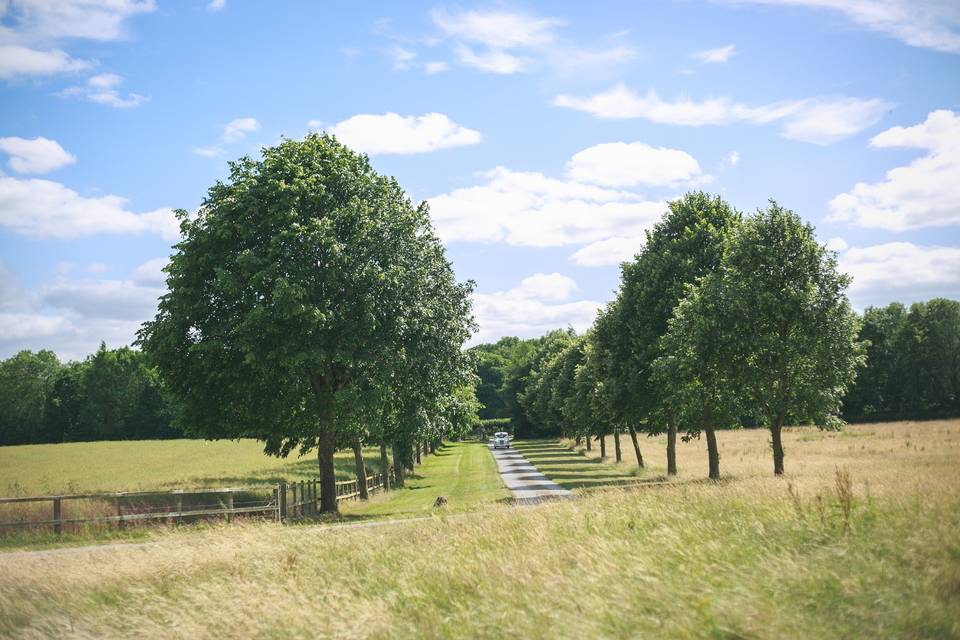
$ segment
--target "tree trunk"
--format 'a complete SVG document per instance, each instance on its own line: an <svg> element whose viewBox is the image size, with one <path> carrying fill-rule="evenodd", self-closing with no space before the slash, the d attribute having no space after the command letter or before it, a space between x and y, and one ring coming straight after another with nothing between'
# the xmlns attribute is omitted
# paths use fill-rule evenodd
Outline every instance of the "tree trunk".
<svg viewBox="0 0 960 640"><path fill-rule="evenodd" d="M599 436L600 444L600 456L601 460L606 459L605 433L601 433Z"/></svg>
<svg viewBox="0 0 960 640"><path fill-rule="evenodd" d="M591 434L588 433L586 436L586 451L590 452L592 450L591 441L592 443L592 438Z"/></svg>
<svg viewBox="0 0 960 640"><path fill-rule="evenodd" d="M718 480L720 476L719 464L720 460L716 436L712 416L712 409L708 407L704 410L703 421L703 426L706 436L708 450L709 468L709 478L713 480Z"/></svg>
<svg viewBox="0 0 960 640"><path fill-rule="evenodd" d="M334 465L335 441L335 433L332 427L328 424L321 427L320 431L318 449L318 460L320 476L321 497L321 513L329 513L336 514L338 509L335 470Z"/></svg>
<svg viewBox="0 0 960 640"><path fill-rule="evenodd" d="M614 431L614 436L615 452L616 462L619 463L622 461L622 455L620 437L620 432L619 428Z"/></svg>
<svg viewBox="0 0 960 640"><path fill-rule="evenodd" d="M367 485L365 463L362 453L362 445L359 437L355 437L352 444L355 460L355 469L358 486L359 496L360 500L368 500L369 497Z"/></svg>
<svg viewBox="0 0 960 640"><path fill-rule="evenodd" d="M577 435L575 439L575 448L579 448L582 438L582 436L578 435Z"/></svg>
<svg viewBox="0 0 960 640"><path fill-rule="evenodd" d="M641 451L639 447L637 433L635 427L629 427L629 432L632 442L634 448L635 454L638 464L641 469L645 467Z"/></svg>
<svg viewBox="0 0 960 640"><path fill-rule="evenodd" d="M382 487L384 491L390 490L390 482L389 463L386 444L385 442L380 442L380 468Z"/></svg>
<svg viewBox="0 0 960 640"><path fill-rule="evenodd" d="M667 444L667 470L668 476L673 476L677 475L676 451L677 431L676 425L671 418L668 425Z"/></svg>
<svg viewBox="0 0 960 640"><path fill-rule="evenodd" d="M782 444L782 437L783 416L779 415L775 421L771 426L771 430L774 464L774 471L776 476L782 476L784 472L784 452Z"/></svg>
<svg viewBox="0 0 960 640"><path fill-rule="evenodd" d="M403 462L403 457L401 453L400 448L396 442L392 445L394 472L394 483L396 487L404 487Z"/></svg>
<svg viewBox="0 0 960 640"><path fill-rule="evenodd" d="M414 446L415 460L415 464L420 464L421 462L421 453L420 444L415 442Z"/></svg>

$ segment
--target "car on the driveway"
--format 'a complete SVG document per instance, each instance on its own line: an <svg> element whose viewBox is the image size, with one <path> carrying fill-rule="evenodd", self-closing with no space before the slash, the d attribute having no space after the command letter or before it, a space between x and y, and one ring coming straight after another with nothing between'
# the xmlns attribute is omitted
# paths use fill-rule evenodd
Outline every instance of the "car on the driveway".
<svg viewBox="0 0 960 640"><path fill-rule="evenodd" d="M509 438L509 434L506 432L496 432L494 435L494 449L505 448L510 449Z"/></svg>

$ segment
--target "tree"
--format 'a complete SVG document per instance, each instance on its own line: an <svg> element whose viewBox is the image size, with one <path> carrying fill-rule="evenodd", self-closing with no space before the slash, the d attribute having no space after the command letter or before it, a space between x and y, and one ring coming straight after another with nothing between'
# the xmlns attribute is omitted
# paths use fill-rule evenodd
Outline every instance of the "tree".
<svg viewBox="0 0 960 640"><path fill-rule="evenodd" d="M34 443L44 441L44 431L47 397L54 385L62 366L53 351L43 350L36 353L24 350L0 363L0 445Z"/></svg>
<svg viewBox="0 0 960 640"><path fill-rule="evenodd" d="M469 297L473 285L456 283L442 246L431 229L427 206L414 207L395 180L378 175L367 160L325 135L310 134L302 141L285 140L276 147L263 149L261 160L246 158L230 163L230 179L213 185L195 218L180 210L182 238L167 268L169 292L161 298L156 318L142 327L138 341L153 358L166 384L183 401L183 421L193 433L211 438L253 437L264 442L266 453L283 456L297 448L303 453L317 448L323 512L337 511L333 456L338 442L349 441L357 429L356 415L396 394L397 381L411 372L415 376L403 389L431 382L417 373L458 367L464 358L461 346L470 334ZM455 371L444 374L442 382L462 375ZM419 395L408 406L420 405Z"/></svg>
<svg viewBox="0 0 960 640"><path fill-rule="evenodd" d="M646 243L635 259L622 265L622 284L616 300L597 327L598 342L608 361L606 382L613 398L613 409L621 422L632 427L643 422L651 435L667 430L667 463L669 476L676 473L675 445L679 417L669 413L670 405L662 401L668 390L658 386L652 378L654 361L661 355L660 342L675 308L686 292L686 287L717 269L720 263L724 239L739 222L740 214L720 198L701 192L691 192L669 204L669 211L647 234Z"/></svg>
<svg viewBox="0 0 960 640"><path fill-rule="evenodd" d="M897 338L906 322L907 310L901 303L894 303L882 308L868 307L864 313L858 339L866 345L866 365L859 373L855 382L843 400L843 418L851 421L888 420L896 418L902 388L897 371Z"/></svg>
<svg viewBox="0 0 960 640"><path fill-rule="evenodd" d="M923 303L915 303L911 306L894 338L893 350L895 355L893 378L899 398L891 394L891 410L899 418L941 418L960 415L960 302L939 298Z"/></svg>
<svg viewBox="0 0 960 640"><path fill-rule="evenodd" d="M737 400L744 414L758 419L770 430L775 475L784 474L783 425L788 421L816 423L820 427L839 427L839 404L863 360L863 345L857 341L858 321L844 294L851 278L837 272L836 257L816 241L813 228L794 213L771 201L768 209L759 211L736 228L727 241L719 271L707 275L691 293L691 308L679 310L678 319L695 316L688 321L707 325L708 330L697 332L721 346L705 356L704 363L716 364L716 374L708 390L726 387L726 395ZM683 339L680 348L696 348L698 343Z"/></svg>

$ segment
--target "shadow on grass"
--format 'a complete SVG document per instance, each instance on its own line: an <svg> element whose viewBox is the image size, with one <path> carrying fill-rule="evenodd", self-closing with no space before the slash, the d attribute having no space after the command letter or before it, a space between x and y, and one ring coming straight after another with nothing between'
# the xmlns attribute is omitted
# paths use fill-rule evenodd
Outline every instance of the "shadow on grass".
<svg viewBox="0 0 960 640"><path fill-rule="evenodd" d="M633 469L627 470L616 467L595 458L588 458L554 440L517 441L513 444L517 452L522 455L542 473L562 487L568 489L614 487L640 483L644 480L638 477Z"/></svg>

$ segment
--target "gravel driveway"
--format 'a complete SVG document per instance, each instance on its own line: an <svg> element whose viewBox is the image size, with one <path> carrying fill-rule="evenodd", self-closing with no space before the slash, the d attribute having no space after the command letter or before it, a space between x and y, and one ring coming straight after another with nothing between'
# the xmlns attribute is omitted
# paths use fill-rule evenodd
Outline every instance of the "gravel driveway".
<svg viewBox="0 0 960 640"><path fill-rule="evenodd" d="M497 463L502 479L517 501L523 503L536 503L545 498L565 498L572 497L571 491L563 488L540 472L522 455L515 448L503 449L494 449L492 444L488 444L491 452Z"/></svg>

